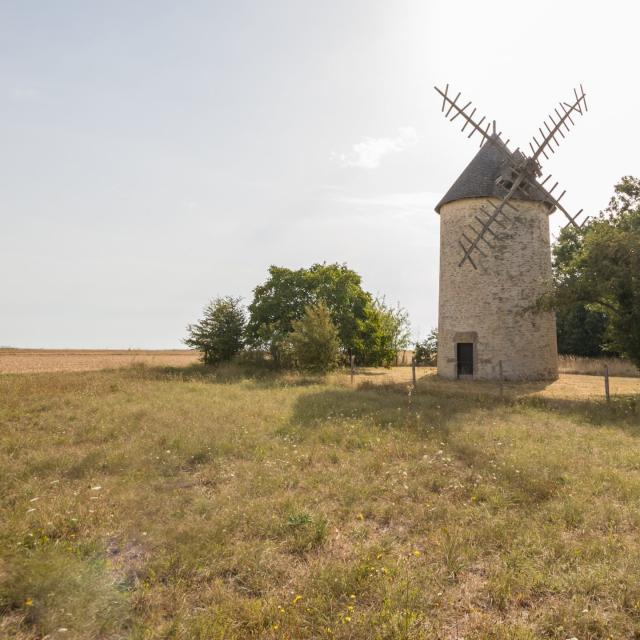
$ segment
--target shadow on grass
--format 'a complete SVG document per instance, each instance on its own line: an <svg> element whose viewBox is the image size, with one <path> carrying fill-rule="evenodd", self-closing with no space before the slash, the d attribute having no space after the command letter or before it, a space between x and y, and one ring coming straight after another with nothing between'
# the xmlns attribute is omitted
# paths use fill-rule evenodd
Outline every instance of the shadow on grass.
<svg viewBox="0 0 640 640"><path fill-rule="evenodd" d="M456 402L462 397L468 400L477 400L476 406L486 405L492 401L498 406L510 407L514 410L525 409L537 410L561 416L585 424L605 427L610 426L623 428L633 434L640 435L640 394L619 394L612 397L610 402L606 402L604 398L569 398L535 395L552 385L554 381L545 381L514 383L505 383L502 393L499 384L488 382L469 382L447 381L431 376L426 376L418 381L417 395L424 393L438 394Z"/></svg>
<svg viewBox="0 0 640 640"><path fill-rule="evenodd" d="M233 384L244 381L249 381L257 386L264 388L276 388L298 386L307 386L325 383L325 378L320 375L305 374L280 370L266 364L259 366L244 366L231 363L218 366L211 366L197 363L183 367L161 366L150 366L141 363L122 370L128 375L138 379L169 382L196 382L215 384Z"/></svg>
<svg viewBox="0 0 640 640"><path fill-rule="evenodd" d="M350 387L348 374L344 376L343 384L334 384L323 376L278 370L266 363L259 366L232 363L216 367L196 364L185 367L154 367L138 364L124 370L125 375L146 380L173 382L180 381L187 382L194 381L213 384L231 384L246 381L260 388L305 387L317 385L332 385L330 389L303 395L296 403L292 420L302 426L316 424L340 413L372 420L374 424L400 426L409 424L415 429L420 429L427 425L443 431L454 417L479 409L500 408L515 411L529 410L553 413L587 425L622 428L634 435L640 435L640 394L616 395L608 403L601 398L573 399L534 395L545 390L552 382L546 381L505 384L502 394L498 384L489 382L443 380L428 374L419 378L416 390L406 381L377 381L374 375L385 376L386 372L372 372L356 377L356 385Z"/></svg>
<svg viewBox="0 0 640 640"><path fill-rule="evenodd" d="M509 411L515 408L493 396L461 394L455 397L423 392L415 395L407 393L406 386L389 384L355 389L331 389L301 395L296 401L289 425L282 431L296 433L300 438L315 437L316 428L321 442L325 441L349 449L357 448L359 439L364 447L369 438L361 434L369 428L386 429L406 434L407 441L430 442L433 449L446 449L449 455L453 453L458 463L487 477L492 476L504 489L503 498L515 504L530 506L544 503L555 496L564 483L561 471L548 464L515 470L512 465L504 466L494 465L496 453L485 449L487 442L477 443L473 437L458 437L457 428L469 415L469 420L482 420L477 411L483 416L492 410ZM360 429L352 432L351 425L360 421ZM445 473L457 477L454 470ZM418 453L423 454L422 448L418 447ZM400 458L404 455L399 449Z"/></svg>
<svg viewBox="0 0 640 640"><path fill-rule="evenodd" d="M356 387L338 386L313 393L306 393L298 398L294 406L290 425L310 429L330 421L364 420L380 428L396 428L445 432L448 425L455 416L481 406L489 407L498 404L495 399L487 396L478 398L462 396L454 400L441 394L425 393L409 393L407 384L395 383L378 384L366 383Z"/></svg>
<svg viewBox="0 0 640 640"><path fill-rule="evenodd" d="M316 385L331 385L331 389L302 396L295 405L293 420L305 427L341 412L357 417L365 417L380 425L398 425L398 420L406 425L409 415L412 428L421 428L421 420L430 427L445 428L453 417L478 409L501 408L514 411L527 409L552 413L592 426L622 428L635 435L640 435L640 394L616 395L608 402L597 398L573 399L534 395L544 390L553 382L545 381L505 384L502 393L498 384L489 382L444 380L429 374L419 377L416 390L406 381L378 381L375 376L386 376L387 372L367 372L366 376L356 376L356 385L350 387L348 373L344 375L344 384L334 384L324 376L279 370L266 363L251 366L232 363L216 367L196 364L185 367L151 367L142 363L123 370L126 375L141 379L172 382L181 381L187 382L194 381L213 384L231 384L247 381L261 388L306 387Z"/></svg>
<svg viewBox="0 0 640 640"><path fill-rule="evenodd" d="M415 430L435 429L444 437L453 418L479 410L496 410L505 412L526 411L549 413L583 424L592 426L621 428L633 435L640 435L640 394L618 395L608 402L598 399L579 399L547 398L530 394L546 389L550 382L524 383L518 395L518 386L511 384L510 392L501 397L498 385L478 383L451 383L425 376L414 391L409 384L389 382L381 384L365 382L356 387L338 387L302 396L296 401L292 422L304 427L316 425L338 415L369 420L375 425L408 428Z"/></svg>
<svg viewBox="0 0 640 640"><path fill-rule="evenodd" d="M455 390L418 389L417 393L410 392L406 384L381 385L366 385L359 388L331 388L301 394L296 400L289 424L281 429L288 435L295 435L304 441L308 437L349 449L367 446L370 436L366 435L367 429L387 429L406 434L407 441L430 442L433 448L442 448L454 454L457 462L485 477L491 477L505 490L501 499L530 509L535 505L541 505L559 494L566 483L567 468L564 462L540 454L534 445L530 451L526 442L528 430L522 437L517 451L506 454L500 465L494 461L501 456L481 433L485 419L487 428L514 413L524 414L533 427L538 416L542 424L549 423L543 418L551 414L560 418L554 428L561 429L572 422L595 428L618 428L634 436L640 435L640 396L616 399L609 404L595 400L565 400L524 397L516 399L501 399L499 395ZM464 430L465 420L474 428L470 431ZM360 427L354 431L351 426L360 422ZM515 424L523 424L522 417Z"/></svg>
<svg viewBox="0 0 640 640"><path fill-rule="evenodd" d="M514 404L525 406L563 416L586 425L597 427L612 427L621 428L633 435L640 436L640 394L627 394L614 396L609 403L600 399L585 399L573 400L560 398L527 397L517 400Z"/></svg>

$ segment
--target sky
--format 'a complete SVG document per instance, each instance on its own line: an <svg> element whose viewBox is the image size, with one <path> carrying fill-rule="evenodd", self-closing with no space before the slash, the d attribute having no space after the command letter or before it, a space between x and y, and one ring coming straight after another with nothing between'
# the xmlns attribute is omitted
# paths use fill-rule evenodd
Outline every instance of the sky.
<svg viewBox="0 0 640 640"><path fill-rule="evenodd" d="M583 83L589 108L544 167L567 190L563 205L593 214L605 207L620 176L640 174L640 85L637 78L639 4L614 0L604 3L541 1L526 6L499 0L446 2L426 0L287 0L169 1L0 0L0 346L59 348L176 348L209 299L219 295L242 296L247 303L272 264L297 268L324 261L345 263L362 275L364 288L408 309L415 339L424 337L437 322L439 219L433 207L475 154L479 144L443 118L434 86L449 83L502 130L515 146L525 146L552 108L573 95L573 87ZM558 212L550 218L554 235L563 221Z"/></svg>

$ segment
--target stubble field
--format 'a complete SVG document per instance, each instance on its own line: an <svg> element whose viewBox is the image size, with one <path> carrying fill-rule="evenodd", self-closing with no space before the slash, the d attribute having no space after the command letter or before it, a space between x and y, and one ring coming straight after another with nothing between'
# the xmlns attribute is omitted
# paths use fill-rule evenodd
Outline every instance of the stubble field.
<svg viewBox="0 0 640 640"><path fill-rule="evenodd" d="M554 385L506 385L501 399L498 386L446 383L422 370L416 391L407 383L411 369L362 372L352 387L347 374L322 378L250 372L232 367L211 371L198 366L178 368L138 366L113 371L0 375L0 638L42 638L298 638L587 639L640 637L640 389L637 380L611 382L617 394L608 406L600 397L601 378L565 375Z"/></svg>
<svg viewBox="0 0 640 640"><path fill-rule="evenodd" d="M65 372L78 371L92 371L127 367L138 364L143 364L151 366L187 366L198 361L198 353L190 350L125 350L21 349L0 348L0 374L5 373Z"/></svg>

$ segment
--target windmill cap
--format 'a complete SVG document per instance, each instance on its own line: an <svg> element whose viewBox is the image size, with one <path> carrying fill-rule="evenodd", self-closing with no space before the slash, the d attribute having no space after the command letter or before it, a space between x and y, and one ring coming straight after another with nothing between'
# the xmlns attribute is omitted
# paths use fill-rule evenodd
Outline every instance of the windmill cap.
<svg viewBox="0 0 640 640"><path fill-rule="evenodd" d="M441 206L454 201L467 198L493 198L502 199L506 191L496 183L498 179L508 167L507 155L513 158L515 153L509 151L498 135L494 133L491 137L491 142L485 143L454 183L435 207L435 212L440 213ZM532 188L527 195L516 192L513 198L542 202L552 207L541 190ZM535 181L529 180L530 184L538 185Z"/></svg>

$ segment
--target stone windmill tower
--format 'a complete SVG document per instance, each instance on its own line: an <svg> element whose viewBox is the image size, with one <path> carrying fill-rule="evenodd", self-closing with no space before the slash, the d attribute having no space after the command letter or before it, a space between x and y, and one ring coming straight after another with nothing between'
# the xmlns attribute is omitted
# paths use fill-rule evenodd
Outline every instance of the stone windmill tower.
<svg viewBox="0 0 640 640"><path fill-rule="evenodd" d="M572 103L562 102L540 129L540 142L534 137L530 146L532 155L528 158L518 149L511 151L493 122L478 118L470 102L459 101L461 93L454 98L449 97L448 84L444 91L435 89L443 98L442 109L449 120L463 122L462 131L468 130L468 138L479 133L481 149L437 205L435 210L441 215L438 351L438 374L446 378L503 379L517 380L552 379L557 377L557 351L555 317L551 312L532 312L531 307L549 289L552 279L548 217L556 210L562 211L574 227L582 210L572 217L560 203L563 193L556 198L553 193L558 183L547 189L550 176L541 181L540 156L548 158L578 116L587 111L586 96L581 86Z"/></svg>

